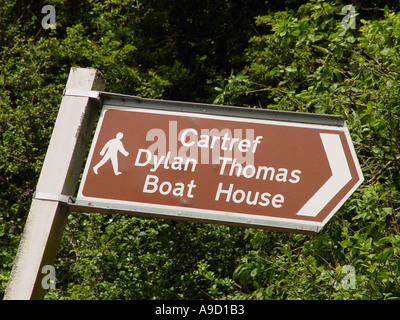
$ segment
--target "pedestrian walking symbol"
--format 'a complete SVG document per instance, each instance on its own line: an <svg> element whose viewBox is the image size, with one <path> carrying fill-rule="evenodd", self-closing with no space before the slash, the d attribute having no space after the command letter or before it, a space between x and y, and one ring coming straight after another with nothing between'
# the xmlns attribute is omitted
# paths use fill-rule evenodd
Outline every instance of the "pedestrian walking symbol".
<svg viewBox="0 0 400 320"><path fill-rule="evenodd" d="M98 174L98 169L110 160L113 168L114 174L119 175L123 173L118 170L118 152L122 153L124 156L128 156L129 152L125 150L125 149L121 141L123 137L123 132L118 132L115 138L108 141L104 146L100 152L100 155L104 157L99 161L99 163L93 167L93 170L96 175Z"/></svg>

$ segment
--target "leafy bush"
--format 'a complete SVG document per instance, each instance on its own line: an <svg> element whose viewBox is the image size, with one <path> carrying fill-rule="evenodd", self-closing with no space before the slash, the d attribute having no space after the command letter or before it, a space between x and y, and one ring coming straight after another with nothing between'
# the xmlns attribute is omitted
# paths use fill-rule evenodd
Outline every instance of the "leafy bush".
<svg viewBox="0 0 400 320"><path fill-rule="evenodd" d="M296 10L280 12L257 18L257 23L270 31L253 37L246 53L250 64L237 75L233 74L222 87L217 88L218 94L216 101L232 104L243 104L274 109L339 115L346 118L365 177L365 182L339 212L320 235L312 238L291 235L283 236L272 242L269 238L276 238L268 232L249 230L246 235L251 239L253 250L245 256L234 274L235 279L247 289L244 297L256 298L325 299L359 298L366 299L400 298L399 236L400 140L400 123L399 90L400 86L399 59L399 32L400 14L385 10L383 19L370 21L360 19L361 25L356 29L345 30L341 24L340 7L334 6L332 2L312 1ZM344 266L353 266L356 274L356 288L343 291L338 284Z"/></svg>

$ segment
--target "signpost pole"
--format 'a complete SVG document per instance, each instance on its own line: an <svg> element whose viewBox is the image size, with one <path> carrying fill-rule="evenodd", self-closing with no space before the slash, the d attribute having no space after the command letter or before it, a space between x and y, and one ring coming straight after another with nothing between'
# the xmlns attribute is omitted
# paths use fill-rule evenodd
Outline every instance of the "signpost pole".
<svg viewBox="0 0 400 320"><path fill-rule="evenodd" d="M99 109L96 105L97 101L89 93L94 90L100 91L104 90L105 82L100 72L91 68L72 68L66 85L66 90L79 90L81 94L73 95L65 95L62 100L55 125L34 196L7 287L4 298L6 300L17 300L44 299L45 291L42 283L47 273L48 268L43 267L54 263L61 238L66 222L68 213L67 206L70 196L75 194L84 160L91 139L95 121Z"/></svg>

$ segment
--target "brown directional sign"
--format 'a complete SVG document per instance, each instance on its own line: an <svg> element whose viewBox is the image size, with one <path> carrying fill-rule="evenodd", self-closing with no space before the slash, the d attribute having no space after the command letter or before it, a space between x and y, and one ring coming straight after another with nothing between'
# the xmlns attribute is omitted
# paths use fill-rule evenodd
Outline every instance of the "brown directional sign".
<svg viewBox="0 0 400 320"><path fill-rule="evenodd" d="M270 120L258 118L196 112L145 109L139 102L137 107L104 106L92 144L75 205L89 207L91 211L108 212L117 212L246 226L251 227L314 233L319 231L361 183L363 178L353 146L346 126Z"/></svg>

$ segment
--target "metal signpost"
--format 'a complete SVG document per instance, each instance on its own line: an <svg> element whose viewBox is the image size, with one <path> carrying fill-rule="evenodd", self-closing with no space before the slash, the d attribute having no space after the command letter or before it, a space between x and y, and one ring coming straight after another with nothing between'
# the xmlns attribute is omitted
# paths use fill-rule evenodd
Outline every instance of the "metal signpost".
<svg viewBox="0 0 400 320"><path fill-rule="evenodd" d="M42 267L54 262L68 211L77 212L121 213L152 217L167 218L314 234L322 228L362 182L363 176L344 120L336 116L320 115L146 99L137 97L103 92L104 82L97 70L73 68L70 75L22 238L4 299L41 299L45 293L41 285ZM75 200L79 177L82 171L99 105L102 109Z"/></svg>
<svg viewBox="0 0 400 320"><path fill-rule="evenodd" d="M317 233L327 222L364 179L344 120L340 117L188 103L143 99L136 97L103 93L103 108L84 172L76 201L71 205L75 211L137 214L155 217L163 217L305 233Z"/></svg>

